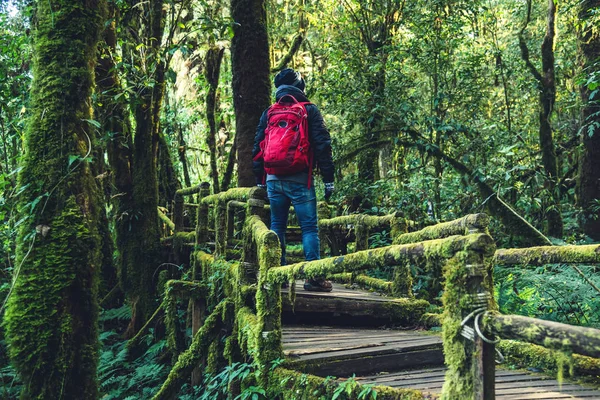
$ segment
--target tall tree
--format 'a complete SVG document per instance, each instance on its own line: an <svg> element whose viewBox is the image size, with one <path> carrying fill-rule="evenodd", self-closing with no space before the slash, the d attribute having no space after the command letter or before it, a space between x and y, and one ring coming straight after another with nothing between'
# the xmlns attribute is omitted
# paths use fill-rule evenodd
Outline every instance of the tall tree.
<svg viewBox="0 0 600 400"><path fill-rule="evenodd" d="M236 140L238 172L238 186L253 186L256 182L251 168L253 141L257 126L262 112L270 105L269 52L265 0L231 0L230 5L231 16L234 22L234 34L231 45L233 101L235 110L236 122Z"/></svg>
<svg viewBox="0 0 600 400"><path fill-rule="evenodd" d="M519 44L523 60L537 82L539 91L539 140L542 156L542 162L546 175L547 186L551 194L552 203L546 209L547 221L547 229L549 236L561 238L563 233L563 223L560 211L560 195L557 189L558 178L558 165L552 127L550 121L554 108L556 97L555 58L554 54L556 15L556 5L555 0L548 0L546 32L541 47L542 68L540 72L530 60L529 51L524 36L524 32L529 22L531 13L531 0L529 0L527 6L527 15L525 24L519 34Z"/></svg>
<svg viewBox="0 0 600 400"><path fill-rule="evenodd" d="M162 43L165 22L163 6L163 0L151 0L146 3L130 2L124 23L127 28L129 36L123 47L126 59L132 60L134 65L126 79L135 87L135 95L130 98L132 113L135 120L135 132L133 140L131 171L132 182L131 195L133 210L125 216L129 231L120 250L123 261L121 272L121 285L132 308L132 319L128 335L135 333L144 323L154 309L155 288L151 279L156 267L159 263L160 247L159 221L157 208L159 203L158 178L159 118L164 89L166 62L163 52Z"/></svg>
<svg viewBox="0 0 600 400"><path fill-rule="evenodd" d="M97 276L101 263L101 240L98 230L99 196L89 163L93 145L91 102L97 41L103 20L104 3L100 0L57 0L35 2L32 24L34 53L33 74L34 79L31 92L30 115L26 132L26 151L18 181L22 188L20 212L24 218L17 241L17 256L13 290L8 300L5 323L10 355L24 385L22 399L93 399L97 397L96 375L98 354L97 319Z"/></svg>
<svg viewBox="0 0 600 400"><path fill-rule="evenodd" d="M579 42L583 71L585 75L596 78L581 86L581 94L584 105L582 111L581 143L583 148L579 163L578 188L579 202L584 212L582 224L584 232L595 240L600 240L600 210L598 202L600 198L600 144L600 92L596 89L592 90L592 85L600 86L598 75L600 70L600 36L598 30L594 31L594 24L598 22L597 16L594 20L593 12L600 9L600 0L585 0L580 3L579 18L582 26L579 37Z"/></svg>

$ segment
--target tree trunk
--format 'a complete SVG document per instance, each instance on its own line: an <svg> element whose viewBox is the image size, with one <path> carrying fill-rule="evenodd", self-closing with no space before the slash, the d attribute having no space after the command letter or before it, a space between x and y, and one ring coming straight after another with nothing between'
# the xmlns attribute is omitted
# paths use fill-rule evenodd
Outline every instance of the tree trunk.
<svg viewBox="0 0 600 400"><path fill-rule="evenodd" d="M132 335L140 328L155 309L155 286L152 281L154 271L159 262L160 246L160 239L158 209L158 191L157 154L159 141L158 128L158 108L162 99L162 87L164 83L164 62L160 54L160 47L164 26L162 0L151 0L147 5L148 20L141 26L145 36L141 39L146 42L146 51L154 57L137 55L134 61L140 64L140 71L155 71L153 75L138 80L137 96L133 105L133 112L136 123L133 151L132 174L133 190L132 195L134 207L129 222L129 231L126 244L127 250L123 253L124 269L122 273L122 285L129 303L132 307L132 320L126 336ZM153 80L153 87L145 83L147 78Z"/></svg>
<svg viewBox="0 0 600 400"><path fill-rule="evenodd" d="M13 290L8 302L4 321L11 359L23 383L22 398L51 399L95 399L99 395L96 380L98 345L97 273L101 265L101 240L98 230L100 208L99 193L90 168L89 157L92 153L93 145L91 103L97 40L104 20L105 3L93 0L58 0L51 3L43 1L35 2L35 22L32 26L34 58L29 120L26 132L26 151L19 176L21 210L26 212L17 240L17 255Z"/></svg>
<svg viewBox="0 0 600 400"><path fill-rule="evenodd" d="M552 203L546 207L548 235L559 238L563 235L563 223L560 211L560 194L557 189L558 175L558 166L552 128L550 122L556 96L556 88L554 62L554 47L556 7L555 0L548 0L547 30L541 46L542 66L542 72L538 71L529 59L529 51L523 37L523 33L529 21L531 2L528 3L528 11L526 23L519 35L519 44L522 58L532 74L538 82L540 107L539 116L539 138L542 157L542 164L546 173L546 183L548 190L551 194Z"/></svg>
<svg viewBox="0 0 600 400"><path fill-rule="evenodd" d="M114 272L103 269L102 273L105 284L110 287L116 277L114 284L118 283L118 272L121 268L121 256L123 249L124 239L127 235L129 229L126 216L130 214L132 207L131 192L132 188L131 177L131 146L130 129L123 101L113 101L115 95L121 91L120 83L116 74L113 57L116 50L116 30L115 24L113 20L105 29L102 35L105 42L102 46L101 55L96 66L96 82L98 89L97 119L102 127L102 131L107 138L106 149L110 171L111 190L109 194L114 207L115 223L114 241L118 255L115 264L117 270L116 276L112 276ZM111 17L115 13L111 11Z"/></svg>
<svg viewBox="0 0 600 400"><path fill-rule="evenodd" d="M231 16L234 22L234 34L231 45L232 69L232 83L236 123L238 179L238 186L252 186L256 183L252 171L252 152L254 137L258 123L263 111L270 105L269 54L265 0L231 0L230 4Z"/></svg>
<svg viewBox="0 0 600 400"><path fill-rule="evenodd" d="M582 227L585 233L595 240L600 240L600 209L596 203L600 198L600 147L600 94L597 90L593 95L588 86L582 85L581 94L584 105L582 110L581 121L581 134L582 152L579 163L578 184L577 188L579 204L583 209ZM581 60L584 73L590 74L598 69L596 65L600 56L600 36L591 34L591 26L579 34L579 43ZM600 0L585 0L580 3L579 18L581 23L588 21L592 16L591 11L600 7Z"/></svg>
<svg viewBox="0 0 600 400"><path fill-rule="evenodd" d="M209 127L209 130L206 142L210 153L210 172L212 179L213 189L215 193L219 193L219 174L217 164L217 159L216 136L217 134L215 114L217 109L217 94L220 72L220 68L224 52L224 48L217 46L213 44L206 53L206 61L205 76L209 86L208 92L206 98L206 116Z"/></svg>

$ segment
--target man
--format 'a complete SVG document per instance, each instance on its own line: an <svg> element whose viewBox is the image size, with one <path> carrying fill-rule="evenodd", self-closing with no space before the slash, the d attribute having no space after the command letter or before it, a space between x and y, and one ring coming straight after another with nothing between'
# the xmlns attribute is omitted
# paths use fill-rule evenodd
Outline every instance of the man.
<svg viewBox="0 0 600 400"><path fill-rule="evenodd" d="M286 265L285 255L286 251L285 236L287 226L289 207L293 204L302 232L302 241L304 254L307 261L320 259L320 245L318 233L316 197L310 164L319 168L325 187L325 200L329 199L334 189L334 167L332 157L330 134L324 123L321 113L314 104L308 104L304 104L308 130L309 153L308 157L311 161L309 166L298 172L282 174L268 174L265 170L264 160L262 154L261 144L265 139L265 131L269 123L269 110L273 109L275 105L268 109L262 114L255 137L253 151L253 170L256 177L257 185L262 186L266 185L271 211L271 228L277 235L280 241L282 249L281 265ZM301 74L289 68L283 70L275 77L274 82L276 89L276 101L282 104L289 100L293 101L289 96L293 97L297 102L306 103L309 101L304 93L305 83ZM304 290L321 291L329 292L333 289L331 283L323 278L307 280L304 285Z"/></svg>

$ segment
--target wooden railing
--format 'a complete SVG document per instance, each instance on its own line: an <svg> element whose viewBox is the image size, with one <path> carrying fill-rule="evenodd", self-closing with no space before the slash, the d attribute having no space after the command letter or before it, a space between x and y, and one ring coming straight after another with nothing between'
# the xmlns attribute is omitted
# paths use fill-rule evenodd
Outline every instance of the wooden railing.
<svg viewBox="0 0 600 400"><path fill-rule="evenodd" d="M168 285L164 305L166 314L172 315L178 300L189 299L192 312L192 346L187 349L173 349L177 361L156 399L171 398L176 389L191 373L193 381L198 382L200 373L191 371L198 363L215 369L221 364L251 359L263 371L260 376L266 386L269 376L287 376L292 379L293 372L280 368L271 371L272 362L282 356L281 299L280 286L285 282L326 275L358 281L373 286L386 287L398 295L410 297L412 279L409 266L428 264L443 290L443 344L448 368L442 399L494 399L494 343L486 337L512 337L598 358L600 335L597 330L572 327L514 316L501 316L497 311L493 297L492 258L498 263L506 263L516 257L514 250L496 252L494 242L487 232L489 220L485 214L476 214L408 233L403 219L398 213L380 217L358 215L320 219L321 242L329 246L332 257L280 266L281 251L277 235L270 231L264 190L257 188L240 188L213 195L208 195L208 185L202 185L195 189L179 193L180 198L193 192L199 195L194 241L195 250L191 255L191 284L184 285L172 280ZM393 245L368 250L369 232L376 229L391 229ZM367 270L387 266L396 270L394 282L375 280L360 273ZM354 232L356 252L344 255L335 235L348 233L349 228ZM596 249L585 247L585 253L575 250L570 260L598 260ZM527 260L556 260L553 247L547 251L531 253ZM234 262L225 263L229 250L236 245L242 249ZM401 391L386 389L379 398L388 399L399 398ZM227 332L227 343L223 349L216 338L219 332ZM179 205L174 207L174 220L180 219L183 201L176 198ZM215 279L220 277L224 283L221 291L215 292ZM180 232L186 233L181 223L174 221L175 236ZM169 335L174 337L177 327L171 322ZM539 334L531 335L532 327L537 327ZM227 359L219 361L224 352ZM173 287L179 288L175 297ZM552 339L542 339L542 334Z"/></svg>

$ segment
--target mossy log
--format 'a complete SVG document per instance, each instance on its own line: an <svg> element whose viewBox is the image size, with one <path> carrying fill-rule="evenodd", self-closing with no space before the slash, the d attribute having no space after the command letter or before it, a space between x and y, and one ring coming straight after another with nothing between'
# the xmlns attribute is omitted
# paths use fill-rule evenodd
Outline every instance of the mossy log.
<svg viewBox="0 0 600 400"><path fill-rule="evenodd" d="M341 216L328 219L319 220L319 227L333 227L341 225L355 225L362 224L369 228L383 227L390 226L396 219L400 219L401 217L399 213L394 213L383 216L376 216L361 214L354 214L346 216Z"/></svg>
<svg viewBox="0 0 600 400"><path fill-rule="evenodd" d="M557 246L542 246L517 249L498 249L494 256L494 263L497 265L527 265L536 266L554 263L600 263L600 245L594 245L579 245Z"/></svg>
<svg viewBox="0 0 600 400"><path fill-rule="evenodd" d="M456 253L463 250L471 250L490 257L493 253L494 241L488 234L474 234L466 236L453 236L449 238L402 245L394 245L382 248L361 251L345 255L318 260L304 262L273 268L268 271L268 281L272 283L282 283L305 277L311 278L345 272L355 272L390 265L398 265L407 261L415 262L421 260L426 260L430 257L450 258Z"/></svg>
<svg viewBox="0 0 600 400"><path fill-rule="evenodd" d="M504 357L506 364L520 368L532 368L539 369L547 373L558 373L560 376L560 370L564 367L565 359L557 356L557 351L541 346L514 340L501 340L497 345L497 347ZM577 354L572 354L570 358L568 367L572 370L574 376L581 378L586 381L600 385L600 359L584 356Z"/></svg>
<svg viewBox="0 0 600 400"><path fill-rule="evenodd" d="M270 374L271 387L269 388L268 393L282 393L284 400L311 400L319 398L333 398L341 382L332 379L319 377L283 368L275 368ZM430 396L423 394L420 390L392 388L385 386L376 386L372 389L377 393L376 398L380 400L420 400L430 398ZM364 387L357 382L346 388L345 392L350 399L357 399Z"/></svg>
<svg viewBox="0 0 600 400"><path fill-rule="evenodd" d="M176 191L176 195L179 196L186 196L196 194L200 192L202 183L199 185L193 186L185 188L180 189Z"/></svg>
<svg viewBox="0 0 600 400"><path fill-rule="evenodd" d="M165 286L165 295L170 296L174 296L180 298L189 298L198 299L207 298L209 291L209 287L206 285L198 282L177 280L169 280Z"/></svg>
<svg viewBox="0 0 600 400"><path fill-rule="evenodd" d="M484 317L484 324L488 330L505 339L513 339L540 345L545 347L570 353L575 353L596 358L600 358L600 330L591 328L579 327L561 323L514 315L503 315L496 313L487 313Z"/></svg>
<svg viewBox="0 0 600 400"><path fill-rule="evenodd" d="M340 273L328 276L333 280L337 282L353 284L354 283L358 285L364 289L370 289L387 294L391 294L393 289L393 282L387 281L380 279L361 274L352 276L354 275L351 273Z"/></svg>
<svg viewBox="0 0 600 400"><path fill-rule="evenodd" d="M158 211L159 219L163 222L164 222L167 227L172 231L175 231L175 223L172 221L170 219L159 207Z"/></svg>
<svg viewBox="0 0 600 400"><path fill-rule="evenodd" d="M167 379L163 384L159 391L153 398L153 400L170 400L175 398L180 388L189 377L194 369L202 359L208 355L208 349L210 345L218 336L220 332L226 325L227 321L233 314L233 304L229 301L223 300L206 319L204 324L200 330L196 333L189 348L179 356L177 361L171 370Z"/></svg>
<svg viewBox="0 0 600 400"><path fill-rule="evenodd" d="M216 204L221 201L226 202L233 200L244 201L251 197L253 192L265 190L257 187L240 187L238 188L233 188L226 191L207 196L201 199L201 204Z"/></svg>
<svg viewBox="0 0 600 400"><path fill-rule="evenodd" d="M455 235L464 235L472 233L487 233L487 229L489 225L489 217L483 213L478 214L473 214L451 221L430 226L415 232L405 233L394 238L393 244L403 244L419 242L429 240L439 239Z"/></svg>

